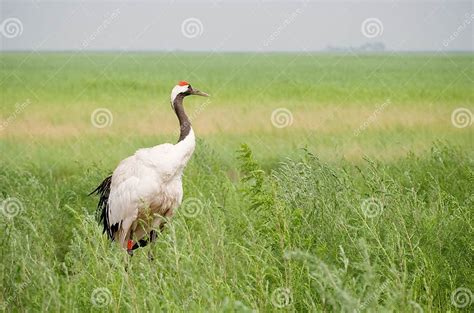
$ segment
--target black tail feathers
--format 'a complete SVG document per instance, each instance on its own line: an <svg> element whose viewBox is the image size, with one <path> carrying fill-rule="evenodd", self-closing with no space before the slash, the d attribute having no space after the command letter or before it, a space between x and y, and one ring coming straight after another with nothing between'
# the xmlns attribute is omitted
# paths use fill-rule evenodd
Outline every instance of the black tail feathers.
<svg viewBox="0 0 474 313"><path fill-rule="evenodd" d="M89 195L93 195L94 194L99 196L99 201L97 207L97 213L99 224L103 224L103 232L107 232L107 234L111 240L114 240L114 236L118 228L118 223L114 224L115 225L110 225L109 220L109 203L108 203L110 192L112 178L112 174L111 176L106 177L103 181L96 189L92 191Z"/></svg>

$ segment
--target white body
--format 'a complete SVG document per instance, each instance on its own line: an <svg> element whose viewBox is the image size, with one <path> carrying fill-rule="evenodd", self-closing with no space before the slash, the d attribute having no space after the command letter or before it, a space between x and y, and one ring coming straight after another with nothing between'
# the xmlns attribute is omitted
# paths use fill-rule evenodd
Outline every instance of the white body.
<svg viewBox="0 0 474 313"><path fill-rule="evenodd" d="M179 206L183 198L182 179L183 170L195 150L195 137L192 128L185 139L173 145L168 143L137 150L135 154L123 160L113 172L108 202L109 208L109 222L111 226L119 222L119 228L115 238L126 249L128 239L139 241L153 229L159 227L163 221L161 216L171 217ZM133 238L130 238L131 232L133 232Z"/></svg>

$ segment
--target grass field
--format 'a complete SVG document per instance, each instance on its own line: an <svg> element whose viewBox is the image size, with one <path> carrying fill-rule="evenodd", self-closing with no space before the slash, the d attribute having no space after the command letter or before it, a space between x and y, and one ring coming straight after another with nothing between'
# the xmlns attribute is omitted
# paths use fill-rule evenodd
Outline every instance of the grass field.
<svg viewBox="0 0 474 313"><path fill-rule="evenodd" d="M0 146L1 150L0 183L3 216L0 221L2 278L0 304L4 311L153 311L244 312L251 311L382 312L441 312L472 311L474 299L473 240L474 131L472 127L474 62L473 54L376 54L372 55L304 54L262 54L32 53L0 53ZM183 179L186 200L155 245L139 250L133 258L107 241L95 219L96 199L86 196L124 158L139 148L177 140L177 121L169 105L169 90L181 79L212 95L211 99L187 99L186 106L199 141ZM464 118L452 120L454 110L464 108ZM148 252L154 254L154 261L147 260ZM100 108L105 115L95 115Z"/></svg>

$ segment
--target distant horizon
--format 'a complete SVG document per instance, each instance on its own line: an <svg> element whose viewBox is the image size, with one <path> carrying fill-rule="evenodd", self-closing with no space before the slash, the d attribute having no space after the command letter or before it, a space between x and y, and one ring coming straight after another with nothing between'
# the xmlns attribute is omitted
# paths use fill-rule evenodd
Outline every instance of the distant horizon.
<svg viewBox="0 0 474 313"><path fill-rule="evenodd" d="M61 2L48 0L34 1L22 1L0 0L0 51L126 51L253 52L324 52L332 47L338 49L381 49L394 52L474 51L473 36L474 14L471 1L460 0L447 2L439 0L423 1L419 0L382 2L370 0L352 1L293 1L289 0L271 1L246 1L242 2L215 0L165 2L161 1L81 1Z"/></svg>
<svg viewBox="0 0 474 313"><path fill-rule="evenodd" d="M61 50L28 50L0 50L0 54L13 53L59 53L63 52L74 53L106 53L112 52L117 53L206 53L221 54L244 53L275 54L299 54L310 53L333 54L337 54L352 53L348 50L344 51L314 50L297 51L289 50L268 51L254 50L256 51L248 50L233 50L235 51L227 50L223 51L201 50L125 50L113 49L109 50L103 49L99 50L67 50L69 49ZM358 51L358 54L388 54L392 53L403 54L414 54L431 53L442 52L446 54L454 54L459 53L474 54L474 50L453 50L443 51L439 49L437 50L387 50L381 51Z"/></svg>

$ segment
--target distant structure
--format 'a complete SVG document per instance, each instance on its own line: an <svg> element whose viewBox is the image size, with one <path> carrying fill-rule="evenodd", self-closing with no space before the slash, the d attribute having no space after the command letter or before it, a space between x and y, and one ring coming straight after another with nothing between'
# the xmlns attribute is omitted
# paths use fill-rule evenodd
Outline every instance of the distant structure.
<svg viewBox="0 0 474 313"><path fill-rule="evenodd" d="M385 44L381 42L375 42L373 43L366 43L358 47L352 47L332 46L330 45L326 47L325 51L330 52L381 52L385 51Z"/></svg>

